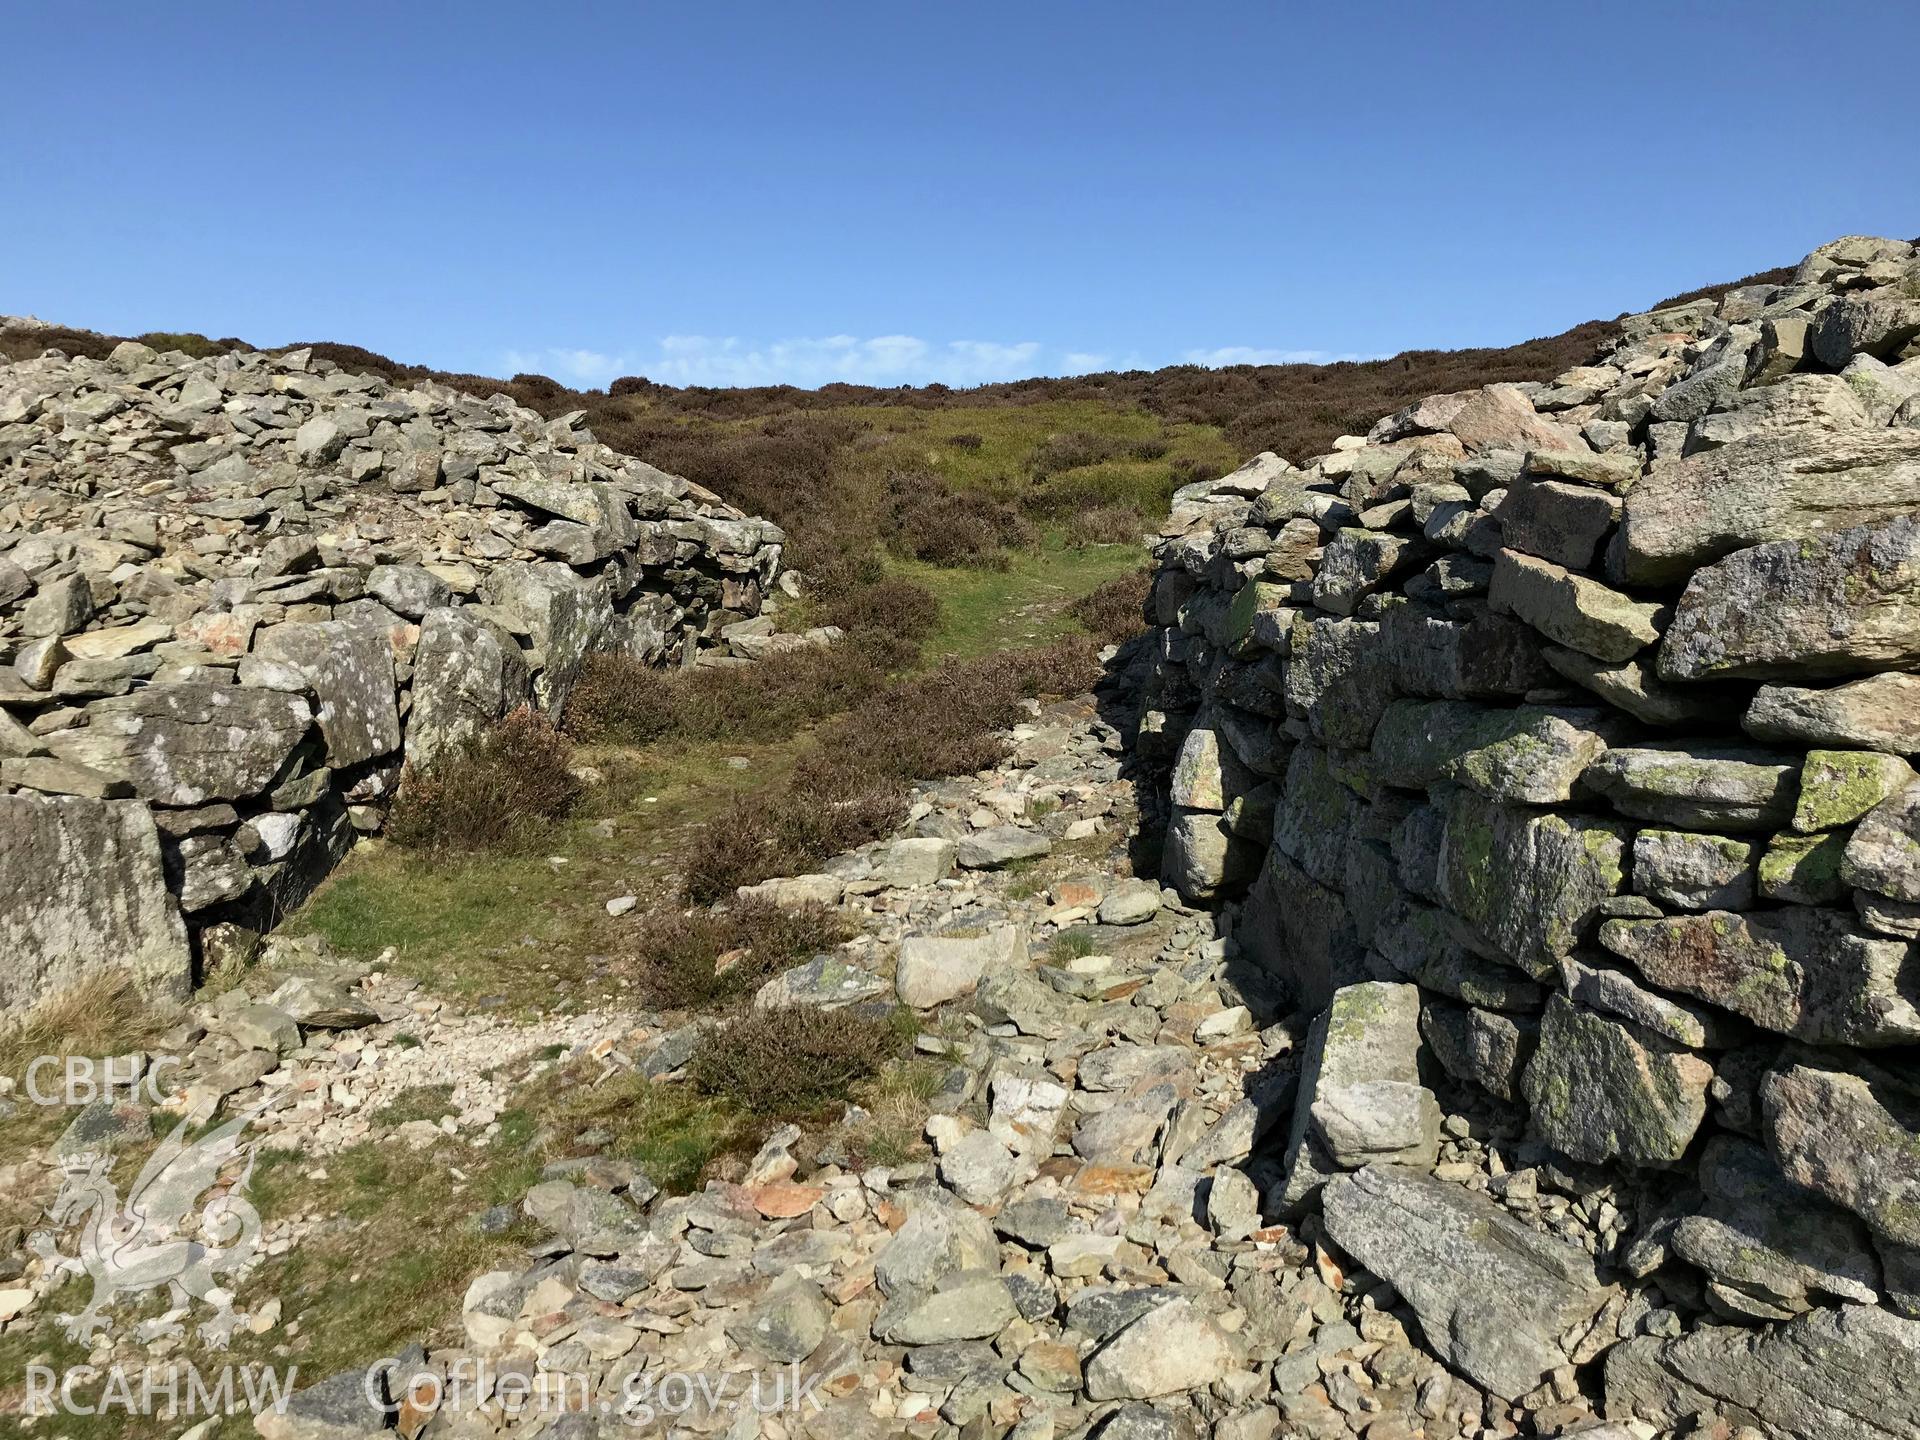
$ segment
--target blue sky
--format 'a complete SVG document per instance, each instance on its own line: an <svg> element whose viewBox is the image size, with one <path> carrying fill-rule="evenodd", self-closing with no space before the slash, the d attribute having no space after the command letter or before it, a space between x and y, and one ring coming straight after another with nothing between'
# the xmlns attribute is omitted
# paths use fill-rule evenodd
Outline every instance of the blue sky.
<svg viewBox="0 0 1920 1440"><path fill-rule="evenodd" d="M1410 347L1506 343L1782 262L1841 232L1920 234L1920 130L1912 111L1920 6L1908 3L1325 4L912 4L438 4L76 3L8 7L9 82L0 92L0 310L117 332L186 328L265 343L348 340L405 360L494 374L529 368L585 385L633 372L676 383L976 382L1115 366L1384 354Z"/></svg>

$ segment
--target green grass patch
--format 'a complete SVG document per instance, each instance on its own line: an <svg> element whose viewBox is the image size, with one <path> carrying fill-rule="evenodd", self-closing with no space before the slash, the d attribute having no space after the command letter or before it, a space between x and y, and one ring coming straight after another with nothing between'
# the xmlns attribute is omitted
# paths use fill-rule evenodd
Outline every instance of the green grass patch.
<svg viewBox="0 0 1920 1440"><path fill-rule="evenodd" d="M268 1260L239 1286L236 1308L251 1312L272 1296L282 1301L281 1324L263 1336L240 1330L228 1351L209 1350L193 1331L209 1312L196 1303L175 1358L198 1365L298 1366L297 1389L384 1357L419 1339L437 1348L459 1342L460 1297L475 1276L492 1268L523 1269L537 1228L523 1219L496 1235L483 1235L473 1221L490 1206L518 1204L548 1161L593 1150L636 1162L668 1193L690 1192L723 1155L750 1153L763 1137L764 1124L686 1086L657 1084L627 1073L594 1084L592 1072L578 1069L543 1075L519 1091L491 1141L475 1147L446 1141L419 1152L382 1137L320 1159L287 1149L265 1150L254 1165L247 1196L266 1222L297 1216L324 1217L292 1251ZM65 1340L55 1316L84 1308L91 1281L79 1278L55 1293L29 1324L0 1337L0 1411L18 1406L28 1364L66 1368L84 1362L87 1348ZM64 1440L110 1440L182 1432L190 1420L156 1433L152 1418L115 1412L91 1417L62 1417L51 1429ZM125 1304L114 1311L115 1335L161 1311L165 1289L150 1294L146 1308ZM432 1095L444 1087L420 1087L395 1107L433 1111ZM216 1433L251 1433L245 1417L235 1417ZM591 1129L612 1137L590 1148L579 1137Z"/></svg>
<svg viewBox="0 0 1920 1440"><path fill-rule="evenodd" d="M1092 399L1056 401L1013 407L931 410L917 407L861 406L837 412L869 427L875 441L862 447L862 461L874 468L918 468L939 474L960 488L977 489L1030 510L1046 508L1051 484L1057 493L1066 477L1111 502L1136 502L1164 513L1166 500L1186 469L1223 475L1241 461L1214 425L1170 423L1145 411ZM1127 452L1056 470L1052 467L1079 447L1061 441L1082 436L1138 449L1139 457Z"/></svg>
<svg viewBox="0 0 1920 1440"><path fill-rule="evenodd" d="M376 1123L390 1127L417 1120L437 1122L456 1109L452 1101L453 1086L450 1082L408 1087L374 1115Z"/></svg>
<svg viewBox="0 0 1920 1440"><path fill-rule="evenodd" d="M1001 650L1045 643L1083 630L1065 608L1103 583L1139 569L1141 552L1133 545L1113 545L1074 549L1055 544L1039 551L1015 552L1007 570L944 569L909 561L894 561L891 569L931 590L941 603L941 625L925 645L929 661L947 657L970 659Z"/></svg>
<svg viewBox="0 0 1920 1440"><path fill-rule="evenodd" d="M342 954L371 961L392 946L391 966L454 998L499 997L512 1009L546 1012L621 998L612 981L589 985L590 958L622 949L635 919L605 915L606 900L630 892L646 902L672 892L687 831L707 821L734 799L780 782L790 769L797 742L773 744L662 745L638 750L580 750L578 761L602 773L574 816L556 826L537 851L479 855L430 854L381 843L360 845L284 927L289 933L317 932Z"/></svg>
<svg viewBox="0 0 1920 1440"><path fill-rule="evenodd" d="M1063 932L1055 938L1049 948L1049 957L1057 963L1089 956L1096 953L1097 945L1092 933L1082 929L1072 929Z"/></svg>

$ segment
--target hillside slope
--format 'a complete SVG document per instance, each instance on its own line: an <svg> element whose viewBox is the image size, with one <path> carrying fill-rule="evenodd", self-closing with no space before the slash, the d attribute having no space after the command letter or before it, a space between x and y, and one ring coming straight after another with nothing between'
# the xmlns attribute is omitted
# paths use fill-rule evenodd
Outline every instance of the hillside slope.
<svg viewBox="0 0 1920 1440"><path fill-rule="evenodd" d="M1220 474L1262 449L1299 463L1421 395L1494 383L1537 383L1590 359L1617 334L1617 321L1594 320L1555 335L1495 348L1411 351L1375 362L1211 368L1193 366L1018 381L959 390L942 385L884 388L844 384L819 387L679 388L628 376L603 391L580 391L531 373L500 379L411 366L349 343L301 342L317 358L405 385L431 381L486 398L499 392L551 419L575 410L600 442L710 489L746 513L765 516L789 532L788 561L833 596L876 577L873 540L893 557L945 567L1004 569L1009 551L1041 557L1025 567L1035 583L1011 587L1001 598L1015 608L1046 597L1062 550L1129 542L1158 525L1177 487ZM121 337L0 319L0 357L24 359L54 345L70 355L104 358ZM185 333L134 336L160 349L204 353L248 347L244 341ZM1770 272L1675 299L1783 278ZM1088 567L1067 560L1061 567L1070 578Z"/></svg>

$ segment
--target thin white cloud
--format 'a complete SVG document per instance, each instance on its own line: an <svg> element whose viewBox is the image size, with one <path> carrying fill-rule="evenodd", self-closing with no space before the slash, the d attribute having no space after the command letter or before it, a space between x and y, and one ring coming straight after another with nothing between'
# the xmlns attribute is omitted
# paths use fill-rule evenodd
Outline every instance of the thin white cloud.
<svg viewBox="0 0 1920 1440"><path fill-rule="evenodd" d="M509 350L504 352L503 360L512 373L535 373L566 381L578 387L602 387L615 377L632 372L628 354L608 354L581 348L552 347L536 351Z"/></svg>
<svg viewBox="0 0 1920 1440"><path fill-rule="evenodd" d="M503 351L503 362L511 371L547 374L579 386L604 386L621 375L642 375L662 383L721 387L788 384L810 388L837 381L877 385L943 383L962 386L1029 377L1045 369L1041 345L1034 341L1010 342L959 340L938 343L902 333L861 338L844 334L768 341L699 335L665 336L652 352L628 351L612 354L581 348L557 347Z"/></svg>
<svg viewBox="0 0 1920 1440"><path fill-rule="evenodd" d="M1354 361L1376 358L1355 353L1338 353L1315 349L1282 349L1241 346L1224 346L1211 349L1194 349L1184 352L1182 358L1185 363L1215 368L1236 365L1325 364L1340 361Z"/></svg>
<svg viewBox="0 0 1920 1440"><path fill-rule="evenodd" d="M654 379L680 385L736 386L786 384L810 387L837 381L878 385L942 383L965 386L1032 375L1042 350L1038 342L951 341L941 344L913 336L896 334L865 338L846 335L766 341L695 335L668 336L661 342L659 358L644 372Z"/></svg>
<svg viewBox="0 0 1920 1440"><path fill-rule="evenodd" d="M844 334L771 340L684 334L663 337L652 350L625 350L614 354L576 346L504 351L500 359L508 373L539 372L579 387L603 387L622 375L643 375L655 381L680 386L744 387L786 384L810 388L838 381L881 386L934 383L967 386L1047 375L1078 375L1118 368L1148 368L1155 363L1133 352L1125 356L1071 349L1051 351L1034 341L930 340L902 333L863 337ZM1374 357L1317 350L1225 346L1184 351L1183 362L1213 367L1248 364L1321 363Z"/></svg>

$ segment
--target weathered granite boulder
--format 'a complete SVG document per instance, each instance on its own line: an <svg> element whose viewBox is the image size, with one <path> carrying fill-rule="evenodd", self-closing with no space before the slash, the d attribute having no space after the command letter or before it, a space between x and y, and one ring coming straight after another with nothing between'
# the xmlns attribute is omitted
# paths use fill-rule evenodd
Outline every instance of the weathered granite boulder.
<svg viewBox="0 0 1920 1440"><path fill-rule="evenodd" d="M1802 771L1799 796L1792 822L1794 830L1810 833L1846 826L1872 812L1881 815L1863 845L1882 851L1882 861L1899 867L1898 855L1913 845L1910 839L1904 847L1892 832L1901 828L1895 816L1909 812L1915 802L1909 800L1897 807L1884 803L1914 782L1914 769L1900 758L1873 751L1809 750Z"/></svg>
<svg viewBox="0 0 1920 1440"><path fill-rule="evenodd" d="M1844 852L1840 875L1847 883L1891 899L1909 903L1920 902L1920 784L1910 784L1868 811L1854 830ZM1883 773L1870 777L1868 794L1888 777Z"/></svg>
<svg viewBox="0 0 1920 1440"><path fill-rule="evenodd" d="M1920 1097L1906 1077L1857 1061L1851 1069L1824 1068L1821 1056L1786 1057L1763 1079L1760 1090L1768 1148L1788 1178L1862 1218L1877 1239L1901 1247L1920 1246Z"/></svg>
<svg viewBox="0 0 1920 1440"><path fill-rule="evenodd" d="M1305 743L1294 750L1275 813L1271 842L1319 883L1338 887L1344 880L1352 834L1365 803L1333 772L1326 749Z"/></svg>
<svg viewBox="0 0 1920 1440"><path fill-rule="evenodd" d="M1536 449L1577 449L1582 443L1577 432L1548 417L1539 415L1530 399L1515 386L1495 384L1473 393L1445 425L1471 454L1481 455L1496 451L1522 451Z"/></svg>
<svg viewBox="0 0 1920 1440"><path fill-rule="evenodd" d="M1524 1395L1569 1360L1561 1342L1570 1332L1581 1337L1613 1293L1598 1282L1591 1260L1578 1248L1533 1230L1486 1198L1439 1180L1394 1166L1373 1166L1328 1182L1323 1198L1326 1229L1332 1240L1370 1272L1391 1283L1417 1314L1426 1342L1445 1363L1499 1397Z"/></svg>
<svg viewBox="0 0 1920 1440"><path fill-rule="evenodd" d="M1889 287L1836 297L1821 309L1809 335L1813 355L1823 363L1837 368L1859 353L1882 357L1894 353L1920 333L1920 299L1900 288Z"/></svg>
<svg viewBox="0 0 1920 1440"><path fill-rule="evenodd" d="M999 925L975 934L912 936L902 939L896 964L895 986L903 1004L925 1010L971 993L989 969L1023 968L1029 963L1025 938L1016 925Z"/></svg>
<svg viewBox="0 0 1920 1440"><path fill-rule="evenodd" d="M541 708L557 713L562 711L586 654L600 646L611 630L613 611L604 585L584 587L569 566L558 562L501 564L487 578L485 594L503 621L527 638L532 652L528 660L536 671L532 691Z"/></svg>
<svg viewBox="0 0 1920 1440"><path fill-rule="evenodd" d="M1380 622L1380 636L1390 661L1391 689L1410 695L1462 699L1520 697L1552 680L1552 674L1542 657L1543 649L1538 633L1524 623L1480 609L1461 619L1435 614L1409 603L1390 608Z"/></svg>
<svg viewBox="0 0 1920 1440"><path fill-rule="evenodd" d="M1616 1160L1632 1164L1670 1163L1682 1158L1705 1117L1712 1067L1706 1059L1641 1026L1585 1009L1561 994L1549 999L1536 1050L1522 1081L1534 1126L1550 1146L1575 1159L1591 1163Z"/></svg>
<svg viewBox="0 0 1920 1440"><path fill-rule="evenodd" d="M1657 1037L1686 1048L1719 1050L1738 1043L1745 1033L1740 1023L1717 1008L1648 988L1631 969L1609 963L1607 957L1591 950L1565 958L1561 963L1562 986L1567 997L1589 1010L1622 1020Z"/></svg>
<svg viewBox="0 0 1920 1440"><path fill-rule="evenodd" d="M1770 839L1757 867L1757 891L1763 899L1807 906L1831 906L1846 901L1849 886L1840 877L1849 832L1837 831L1807 835L1776 835Z"/></svg>
<svg viewBox="0 0 1920 1440"><path fill-rule="evenodd" d="M1909 667L1920 661L1920 515L1909 514L1878 525L1830 531L1808 540L1761 543L1695 573L1680 600L1659 652L1660 675L1673 681L1728 676L1795 681Z"/></svg>
<svg viewBox="0 0 1920 1440"><path fill-rule="evenodd" d="M1920 1324L1865 1305L1816 1310L1769 1331L1710 1325L1670 1340L1644 1335L1616 1348L1606 1359L1606 1413L1675 1428L1702 1414L1721 1417L1731 1424L1758 1427L1769 1440L1915 1440L1920 1426Z"/></svg>
<svg viewBox="0 0 1920 1440"><path fill-rule="evenodd" d="M1709 1001L1765 1028L1809 1042L1869 1046L1908 1044L1920 1039L1920 1011L1914 1005L1920 962L1907 942L1864 933L1842 912L1795 906L1783 910L1745 914L1717 912L1657 919L1613 919L1600 928L1601 945L1627 960L1653 984Z"/></svg>
<svg viewBox="0 0 1920 1440"><path fill-rule="evenodd" d="M1146 1399L1207 1387L1239 1364L1239 1355L1229 1336L1188 1298L1180 1297L1149 1309L1126 1325L1089 1357L1086 1367L1087 1396L1096 1402L1121 1398Z"/></svg>
<svg viewBox="0 0 1920 1440"><path fill-rule="evenodd" d="M401 726L396 700L393 654L386 633L370 624L338 621L315 624L285 624L265 629L256 637L252 654L294 670L316 697L315 711L327 748L328 763L341 768L390 754L401 747Z"/></svg>
<svg viewBox="0 0 1920 1440"><path fill-rule="evenodd" d="M99 701L89 708L89 725L55 739L56 749L71 758L129 779L140 798L163 806L197 806L213 801L249 799L263 793L277 777L313 724L311 704L301 695L232 685L186 683L148 686L128 695Z"/></svg>
<svg viewBox="0 0 1920 1440"><path fill-rule="evenodd" d="M527 475L511 475L492 481L493 490L532 509L556 517L528 534L528 547L554 555L572 565L585 566L633 545L640 534L628 506L610 486L596 483L561 482Z"/></svg>
<svg viewBox="0 0 1920 1440"><path fill-rule="evenodd" d="M1758 843L1730 837L1675 830L1646 829L1634 838L1632 870L1634 892L1648 897L1669 910L1737 910L1747 908L1755 897L1756 867L1760 852Z"/></svg>
<svg viewBox="0 0 1920 1440"><path fill-rule="evenodd" d="M1257 856L1237 838L1219 813L1201 810L1177 810L1170 821L1164 842L1161 879L1189 900L1201 900L1246 887Z"/></svg>
<svg viewBox="0 0 1920 1440"><path fill-rule="evenodd" d="M1387 901L1376 918L1368 941L1373 951L1395 971L1432 992L1494 1010L1537 1013L1545 1001L1545 988L1508 962L1486 958L1461 940L1462 924L1443 909L1422 903L1400 892Z"/></svg>
<svg viewBox="0 0 1920 1440"><path fill-rule="evenodd" d="M1920 431L1800 425L1774 433L1755 434L1654 467L1627 497L1615 567L1628 585L1677 584L1698 568L1740 550L1767 542L1797 542L1833 531L1874 524L1920 511Z"/></svg>
<svg viewBox="0 0 1920 1440"><path fill-rule="evenodd" d="M1498 954L1540 979L1553 976L1555 963L1582 941L1598 918L1600 902L1623 888L1630 832L1608 822L1521 807L1497 805L1459 786L1439 792L1445 815L1444 839L1439 857L1438 897Z"/></svg>
<svg viewBox="0 0 1920 1440"><path fill-rule="evenodd" d="M1420 1028L1430 1050L1448 1073L1511 1103L1523 1100L1521 1078L1538 1042L1539 1024L1531 1015L1514 1015L1433 1000L1423 1005Z"/></svg>
<svg viewBox="0 0 1920 1440"><path fill-rule="evenodd" d="M1224 812L1232 798L1253 788L1258 783L1229 747L1223 747L1212 725L1200 723L1189 730L1176 760L1171 781L1171 796L1174 804L1186 809Z"/></svg>
<svg viewBox="0 0 1920 1440"><path fill-rule="evenodd" d="M1440 1115L1437 1099L1419 1082L1420 998L1417 986L1367 981L1336 990L1327 1009L1316 1019L1303 1059L1298 1094L1284 1159L1287 1173L1277 1207L1292 1210L1311 1197L1326 1174L1379 1162L1431 1167L1438 1155Z"/></svg>
<svg viewBox="0 0 1920 1440"><path fill-rule="evenodd" d="M1622 509L1618 498L1593 486L1527 477L1509 489L1496 514L1506 546L1514 551L1578 571L1589 568Z"/></svg>
<svg viewBox="0 0 1920 1440"><path fill-rule="evenodd" d="M1391 655L1379 643L1379 624L1355 619L1318 619L1295 627L1292 659L1287 672L1285 695L1288 706L1306 717L1315 737L1329 745L1364 747L1387 704L1394 698L1395 670Z"/></svg>
<svg viewBox="0 0 1920 1440"><path fill-rule="evenodd" d="M1390 580L1424 563L1432 549L1422 538L1350 528L1342 530L1326 547L1312 583L1313 602L1317 607L1336 615L1351 616L1361 599L1373 593Z"/></svg>
<svg viewBox="0 0 1920 1440"><path fill-rule="evenodd" d="M502 716L530 699L530 673L518 645L506 630L471 607L443 607L429 611L423 620L414 659L413 700L406 731L405 752L407 764L423 768L474 739Z"/></svg>
<svg viewBox="0 0 1920 1440"><path fill-rule="evenodd" d="M889 1297L926 1291L948 1275L964 1271L992 1271L999 1266L999 1245L990 1222L978 1212L940 1191L916 1191L908 1202L906 1219L874 1259L874 1277L882 1293Z"/></svg>
<svg viewBox="0 0 1920 1440"><path fill-rule="evenodd" d="M107 967L125 967L142 987L171 999L184 999L192 981L192 961L181 917L166 888L158 836L149 809L138 801L48 797L0 794L0 1009L12 1014Z"/></svg>

